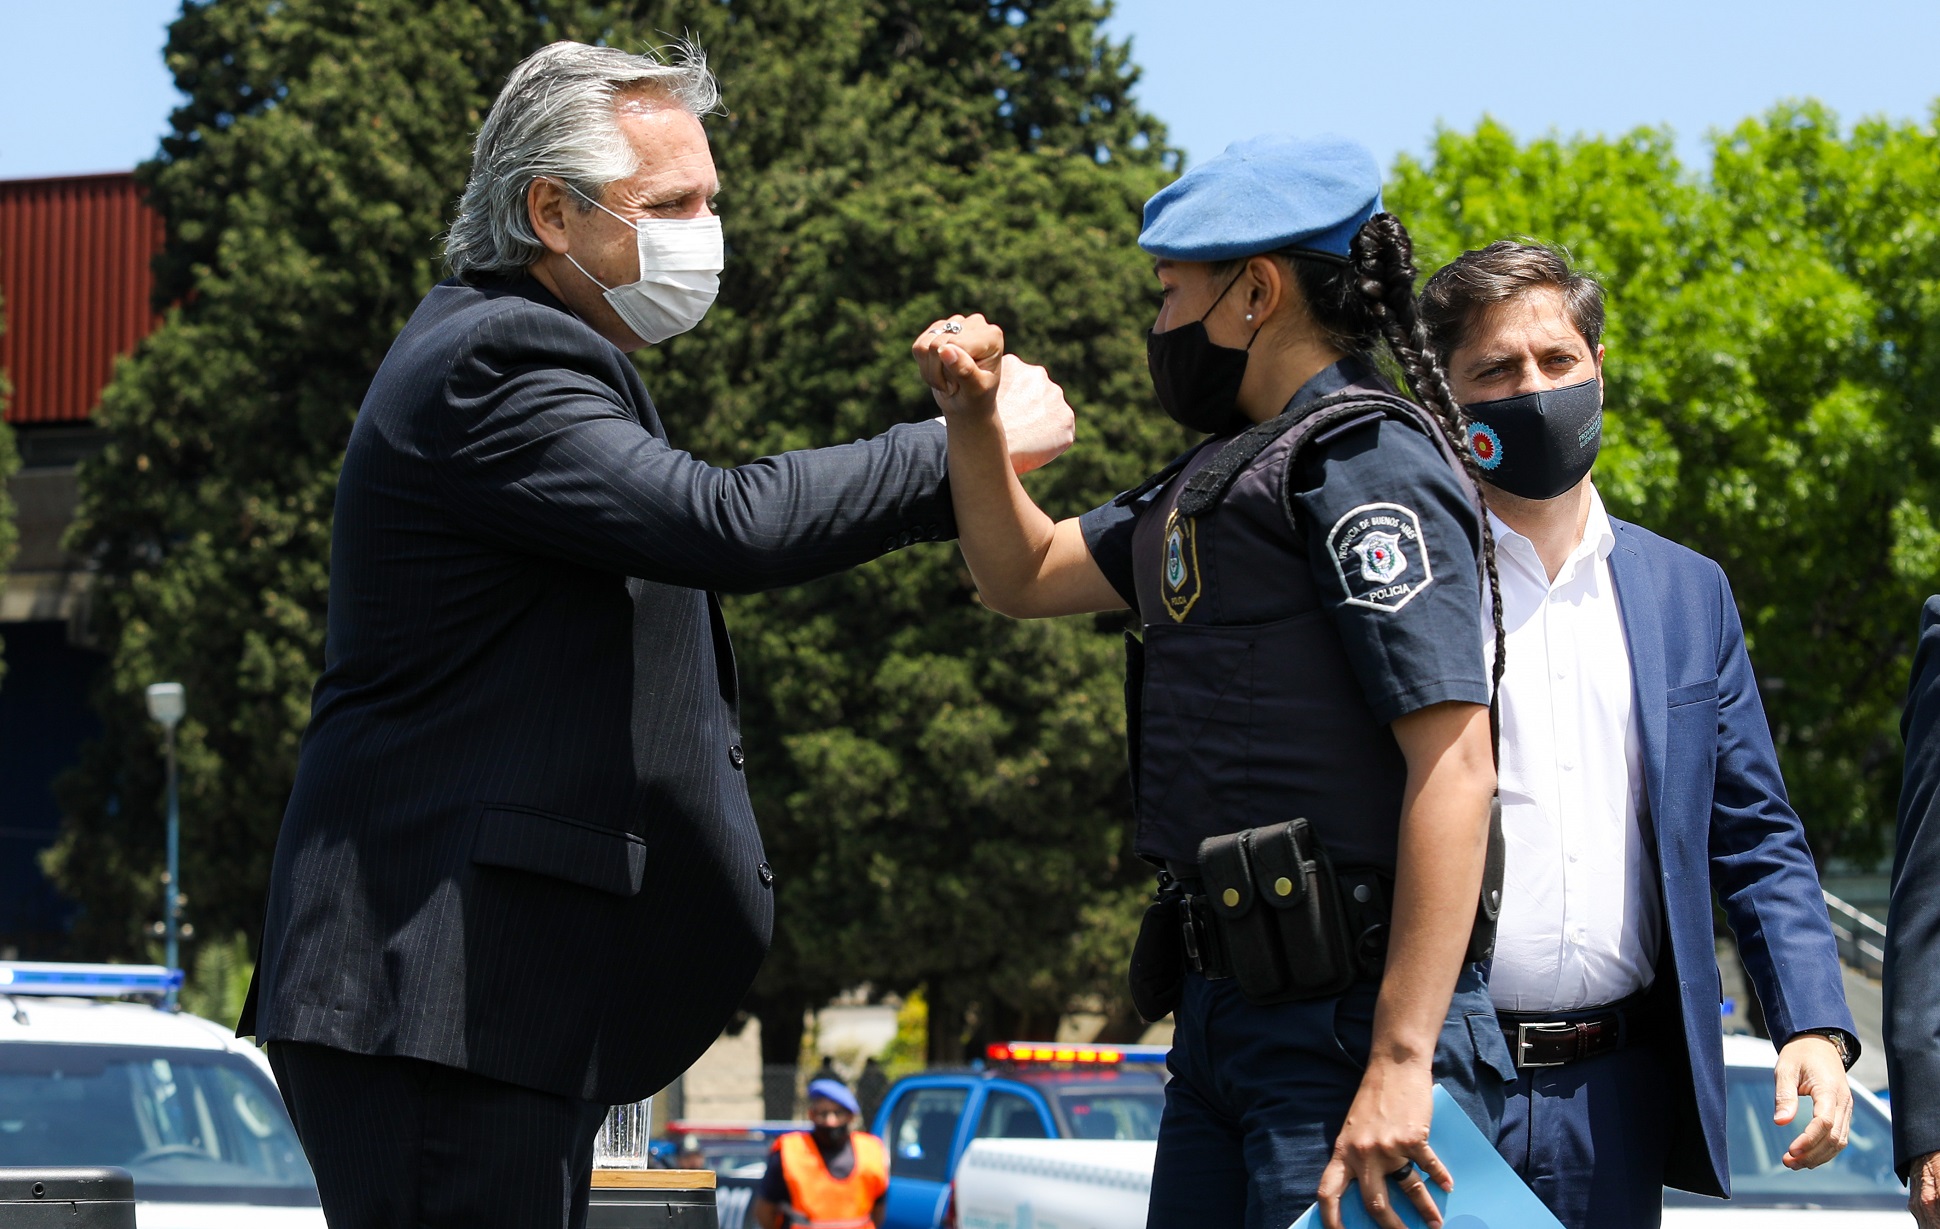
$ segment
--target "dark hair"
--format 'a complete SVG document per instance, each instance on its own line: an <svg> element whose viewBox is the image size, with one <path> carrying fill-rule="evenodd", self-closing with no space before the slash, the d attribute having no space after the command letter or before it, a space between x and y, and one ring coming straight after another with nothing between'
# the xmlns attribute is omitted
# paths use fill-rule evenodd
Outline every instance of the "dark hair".
<svg viewBox="0 0 1940 1229"><path fill-rule="evenodd" d="M1435 349L1443 364L1464 342L1471 327L1489 309L1542 286L1559 290L1573 325L1594 351L1605 325L1604 290L1594 277L1573 267L1566 253L1543 244L1501 240L1479 250L1470 250L1436 272L1425 284L1419 310L1426 323Z"/></svg>
<svg viewBox="0 0 1940 1229"><path fill-rule="evenodd" d="M1417 306L1411 236L1398 218L1386 212L1374 214L1354 236L1347 261L1296 249L1268 253L1290 264L1315 327L1341 351L1372 358L1384 341L1399 365L1417 401L1429 411L1475 486L1483 545L1483 561L1497 638L1492 684L1498 691L1505 666L1503 613L1492 529L1480 501L1481 473L1467 442L1467 421L1450 387L1440 351L1431 343L1430 329ZM1245 262L1235 259L1219 266L1231 270Z"/></svg>

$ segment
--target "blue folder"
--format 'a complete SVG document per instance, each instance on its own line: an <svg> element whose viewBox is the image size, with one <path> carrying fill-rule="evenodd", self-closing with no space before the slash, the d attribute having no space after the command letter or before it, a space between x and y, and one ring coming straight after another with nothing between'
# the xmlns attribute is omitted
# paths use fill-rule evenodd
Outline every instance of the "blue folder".
<svg viewBox="0 0 1940 1229"><path fill-rule="evenodd" d="M1429 1144L1454 1179L1455 1190L1449 1194L1430 1181L1428 1188L1443 1217L1444 1229L1562 1229L1561 1225L1499 1154L1452 1098L1439 1084L1435 1089ZM1344 1229L1376 1229L1362 1201L1358 1183L1350 1183L1341 1205ZM1422 1229L1424 1223L1410 1201L1391 1182L1389 1202L1409 1229ZM1291 1229L1320 1229L1322 1222L1316 1205L1295 1222Z"/></svg>

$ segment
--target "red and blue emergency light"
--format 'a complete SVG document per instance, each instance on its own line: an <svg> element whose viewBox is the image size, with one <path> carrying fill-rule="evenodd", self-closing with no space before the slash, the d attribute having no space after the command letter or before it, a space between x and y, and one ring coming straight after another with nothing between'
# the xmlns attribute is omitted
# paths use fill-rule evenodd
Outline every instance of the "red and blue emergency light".
<svg viewBox="0 0 1940 1229"><path fill-rule="evenodd" d="M0 962L0 995L17 996L112 997L162 998L183 984L184 971L156 965L122 965L75 963Z"/></svg>
<svg viewBox="0 0 1940 1229"><path fill-rule="evenodd" d="M1098 1065L1112 1065L1124 1063L1153 1063L1164 1062L1170 1046L1075 1044L1023 1041L990 1043L985 1052L989 1061L1017 1063L1064 1063Z"/></svg>

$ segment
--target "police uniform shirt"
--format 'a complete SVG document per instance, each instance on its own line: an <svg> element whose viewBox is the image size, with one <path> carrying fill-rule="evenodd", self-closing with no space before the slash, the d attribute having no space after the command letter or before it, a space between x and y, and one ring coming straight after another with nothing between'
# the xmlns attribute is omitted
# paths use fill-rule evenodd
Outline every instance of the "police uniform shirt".
<svg viewBox="0 0 1940 1229"><path fill-rule="evenodd" d="M1384 723L1448 700L1488 705L1488 679L1476 630L1484 609L1475 561L1480 551L1480 517L1433 441L1403 422L1379 420L1348 425L1314 439L1296 460L1288 489L1311 576L1375 718ZM1155 487L1126 507L1114 501L1081 517L1085 547L1128 606L1140 609L1133 569L1133 532L1165 487ZM1288 403L1288 412L1350 386L1386 387L1366 362L1346 358L1316 373ZM1219 449L1231 436L1214 436L1185 460ZM1274 581L1265 576L1245 579L1264 589ZM1213 578L1230 592L1239 578ZM1400 534L1384 531L1397 520L1406 526Z"/></svg>

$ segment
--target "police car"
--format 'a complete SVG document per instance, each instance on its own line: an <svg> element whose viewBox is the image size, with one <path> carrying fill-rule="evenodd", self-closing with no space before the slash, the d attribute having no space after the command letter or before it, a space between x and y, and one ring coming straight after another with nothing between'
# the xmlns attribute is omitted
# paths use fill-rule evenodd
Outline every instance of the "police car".
<svg viewBox="0 0 1940 1229"><path fill-rule="evenodd" d="M134 1175L139 1229L324 1229L316 1185L267 1065L257 1049L214 1022L161 1009L156 1003L181 982L181 972L154 966L0 963L0 1166L119 1166Z"/></svg>
<svg viewBox="0 0 1940 1229"><path fill-rule="evenodd" d="M1847 1148L1832 1161L1814 1170L1792 1171L1780 1163L1788 1146L1811 1118L1810 1100L1802 1097L1793 1124L1782 1127L1772 1123L1775 1051L1769 1041L1742 1035L1725 1036L1727 1131L1732 1197L1728 1202L1669 1190L1664 1194L1664 1229L1727 1229L1731 1226L1819 1226L1861 1229L1870 1225L1906 1227L1907 1190L1894 1173L1890 1118L1886 1103L1855 1083L1854 1112Z"/></svg>
<svg viewBox="0 0 1940 1229"><path fill-rule="evenodd" d="M884 1141L891 1159L883 1229L938 1229L955 1223L950 1186L959 1162L974 1141L1048 1139L1149 1142L1156 1139L1164 1102L1164 1046L1076 1045L1018 1041L990 1045L983 1068L957 1072L930 1072L901 1079L888 1090L872 1130Z"/></svg>
<svg viewBox="0 0 1940 1229"><path fill-rule="evenodd" d="M1666 1190L1662 1225L1667 1229L1729 1229L1733 1226L1840 1229L1907 1225L1906 1190L1893 1171L1890 1119L1886 1103L1862 1087L1854 1086L1855 1109L1847 1148L1824 1167L1796 1172L1783 1167L1780 1158L1811 1116L1810 1101L1802 1098L1794 1123L1781 1128L1772 1122L1775 1052L1770 1042L1744 1035L1724 1038L1727 1076L1727 1130L1733 1199L1726 1201ZM960 1185L953 1200L944 1203L939 1214L963 1229L1013 1229L1053 1223L1072 1229L1109 1229L1140 1222L1155 1151L1150 1143L1083 1144L1015 1139L982 1143L965 1158L970 1140L958 1129L951 1165ZM897 1149L892 1141L892 1200ZM1404 1209L1404 1222L1420 1223Z"/></svg>

